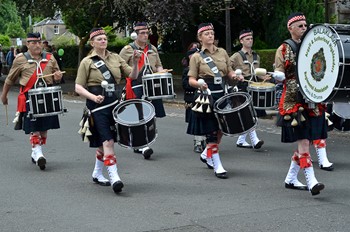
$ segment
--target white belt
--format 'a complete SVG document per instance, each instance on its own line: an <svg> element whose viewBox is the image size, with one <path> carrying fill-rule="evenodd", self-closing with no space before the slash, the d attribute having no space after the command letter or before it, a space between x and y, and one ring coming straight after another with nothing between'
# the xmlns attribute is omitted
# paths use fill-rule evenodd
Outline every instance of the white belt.
<svg viewBox="0 0 350 232"><path fill-rule="evenodd" d="M91 109L91 113L97 112L98 111L109 107L119 103L119 102L118 98L117 100L113 102L103 106L96 108L92 110Z"/></svg>
<svg viewBox="0 0 350 232"><path fill-rule="evenodd" d="M144 86L141 84L139 85L133 86L132 89L142 87Z"/></svg>

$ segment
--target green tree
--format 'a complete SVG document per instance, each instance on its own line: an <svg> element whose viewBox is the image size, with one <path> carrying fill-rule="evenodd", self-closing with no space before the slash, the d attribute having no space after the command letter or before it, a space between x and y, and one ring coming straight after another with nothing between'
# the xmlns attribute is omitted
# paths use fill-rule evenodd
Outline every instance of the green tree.
<svg viewBox="0 0 350 232"><path fill-rule="evenodd" d="M8 24L13 23L17 23L21 24L21 20L19 16L16 8L16 4L11 0L1 0L0 9L0 33L2 34L6 34L6 30L8 29Z"/></svg>
<svg viewBox="0 0 350 232"><path fill-rule="evenodd" d="M2 46L9 47L11 46L11 42L9 36L0 34L0 43Z"/></svg>
<svg viewBox="0 0 350 232"><path fill-rule="evenodd" d="M26 35L24 29L22 27L20 22L10 22L7 24L7 28L6 33L9 37L14 38L25 38Z"/></svg>

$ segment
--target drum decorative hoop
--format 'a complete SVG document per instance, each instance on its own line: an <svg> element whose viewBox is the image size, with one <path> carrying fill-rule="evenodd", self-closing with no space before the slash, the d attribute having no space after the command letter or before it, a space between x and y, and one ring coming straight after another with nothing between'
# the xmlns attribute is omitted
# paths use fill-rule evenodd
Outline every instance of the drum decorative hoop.
<svg viewBox="0 0 350 232"><path fill-rule="evenodd" d="M350 26L338 24L337 25L323 24L317 24L310 27L303 35L299 51L297 57L297 72L300 91L306 100L310 102L317 103L333 101L339 101L344 102L349 101L350 95L350 43L349 39L350 31Z"/></svg>
<svg viewBox="0 0 350 232"><path fill-rule="evenodd" d="M276 93L275 95L276 89L275 84L266 82L253 82L255 83L250 83L247 88L248 93L249 93L252 98L252 102L255 109L275 109L276 97Z"/></svg>
<svg viewBox="0 0 350 232"><path fill-rule="evenodd" d="M113 116L116 123L115 125L117 130L117 141L119 145L126 148L130 148L139 149L151 145L155 140L157 136L156 124L155 111L154 106L149 102L145 100L139 99L132 99L124 101L116 106L113 110Z"/></svg>
<svg viewBox="0 0 350 232"><path fill-rule="evenodd" d="M147 74L142 77L143 92L146 97L151 100L156 99L170 98L174 98L175 97L173 85L173 78L171 73L154 73L152 74Z"/></svg>
<svg viewBox="0 0 350 232"><path fill-rule="evenodd" d="M28 92L28 103L29 101L28 117L32 118L52 116L55 115L62 114L68 110L64 109L63 102L62 91L60 86L54 86L52 87L43 87L31 89Z"/></svg>
<svg viewBox="0 0 350 232"><path fill-rule="evenodd" d="M215 115L218 121L220 128L225 135L232 136L236 134L243 134L252 130L257 126L258 119L255 111L253 107L251 98L249 94L244 92L234 92L226 95L218 99L214 104L214 109Z"/></svg>

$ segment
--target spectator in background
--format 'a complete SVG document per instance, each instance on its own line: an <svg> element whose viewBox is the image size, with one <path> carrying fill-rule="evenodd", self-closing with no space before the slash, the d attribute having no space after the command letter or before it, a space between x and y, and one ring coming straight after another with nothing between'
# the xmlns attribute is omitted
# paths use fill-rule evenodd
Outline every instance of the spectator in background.
<svg viewBox="0 0 350 232"><path fill-rule="evenodd" d="M43 50L47 52L51 52L52 50L51 46L50 46L48 41L45 40L43 43Z"/></svg>
<svg viewBox="0 0 350 232"><path fill-rule="evenodd" d="M159 37L157 32L157 28L156 26L152 26L151 29L151 34L149 36L149 40L151 44L157 48L158 44L158 41Z"/></svg>
<svg viewBox="0 0 350 232"><path fill-rule="evenodd" d="M0 43L0 76L2 76L2 66L6 61L5 62L5 57L3 51L2 50L2 46Z"/></svg>
<svg viewBox="0 0 350 232"><path fill-rule="evenodd" d="M11 46L10 51L7 53L6 58L6 62L9 67L9 71L11 69L13 62L13 61L15 57L14 46Z"/></svg>

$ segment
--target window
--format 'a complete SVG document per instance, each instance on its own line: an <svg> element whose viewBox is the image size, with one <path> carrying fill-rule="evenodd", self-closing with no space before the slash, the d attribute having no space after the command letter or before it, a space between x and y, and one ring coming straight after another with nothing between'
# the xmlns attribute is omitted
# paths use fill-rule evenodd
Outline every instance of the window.
<svg viewBox="0 0 350 232"><path fill-rule="evenodd" d="M59 26L55 25L54 28L54 34L59 34Z"/></svg>

